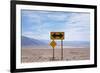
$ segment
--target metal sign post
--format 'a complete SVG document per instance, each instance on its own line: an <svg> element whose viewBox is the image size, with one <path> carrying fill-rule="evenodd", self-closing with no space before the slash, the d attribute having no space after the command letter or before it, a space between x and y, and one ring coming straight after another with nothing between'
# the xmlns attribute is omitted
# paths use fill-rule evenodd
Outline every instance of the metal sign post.
<svg viewBox="0 0 100 73"><path fill-rule="evenodd" d="M53 47L53 56L52 60L56 59L54 57L55 53L54 55L55 51Z"/></svg>
<svg viewBox="0 0 100 73"><path fill-rule="evenodd" d="M56 46L56 42L54 40L62 40L61 41L61 60L63 60L63 44L64 36L64 32L51 32L50 35L51 40L53 40L53 41L49 44L53 47L53 61L54 59L54 47Z"/></svg>
<svg viewBox="0 0 100 73"><path fill-rule="evenodd" d="M63 40L61 40L61 60L63 60Z"/></svg>
<svg viewBox="0 0 100 73"><path fill-rule="evenodd" d="M55 53L54 55L55 51L56 42L54 40L49 44L52 46L53 50L53 56L52 60L54 60L54 57Z"/></svg>

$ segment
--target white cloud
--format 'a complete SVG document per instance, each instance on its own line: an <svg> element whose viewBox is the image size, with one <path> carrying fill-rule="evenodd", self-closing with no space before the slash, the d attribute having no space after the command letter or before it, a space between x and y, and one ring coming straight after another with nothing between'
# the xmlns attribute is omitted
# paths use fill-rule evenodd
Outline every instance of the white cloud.
<svg viewBox="0 0 100 73"><path fill-rule="evenodd" d="M78 14L76 13L77 14L72 14L69 20L69 22L67 22L65 28L66 28L66 32L69 32L66 34L66 38L68 38L65 40L76 40L89 41L90 39L90 20L89 13Z"/></svg>
<svg viewBox="0 0 100 73"><path fill-rule="evenodd" d="M89 36L90 30L90 25L89 21L90 23L89 13L79 13L65 12L67 13L63 12L65 13L61 12L63 13L60 12L56 13L58 12L53 13L55 12L38 11L29 11L25 10L27 11L23 12L23 17L24 15L27 19L28 17L28 24L32 26L28 28L31 29L22 33L24 34L22 35L27 36L33 38L45 39L49 39L50 38L49 33L52 31L61 31L65 32L65 37L66 39L64 40L78 40L76 41L84 40L89 41L89 38L90 34ZM54 25L58 23L59 23L61 24L58 25ZM52 23L50 22L55 21Z"/></svg>

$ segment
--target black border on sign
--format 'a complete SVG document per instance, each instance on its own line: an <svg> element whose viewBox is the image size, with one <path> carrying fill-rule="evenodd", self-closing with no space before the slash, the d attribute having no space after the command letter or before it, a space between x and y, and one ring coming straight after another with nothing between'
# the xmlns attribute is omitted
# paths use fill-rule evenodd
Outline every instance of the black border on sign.
<svg viewBox="0 0 100 73"><path fill-rule="evenodd" d="M11 1L11 8L10 6L11 10L10 8L11 12L10 14L11 16L11 20L10 18L11 22L10 20L11 24L10 28L11 26L10 33L11 33L10 36L10 49L11 47L10 53L11 51L10 58L11 56L10 63L10 70L12 73L17 72L22 72L37 71L41 71L50 70L54 70L69 69L73 69L84 68L97 67L97 6L93 5L87 5L73 4L69 4L59 3L55 3L41 2L26 1ZM62 66L52 67L48 67L34 68L30 68L20 69L16 69L16 6L17 4L26 5L35 5L39 6L37 5L44 6L49 6L60 7L64 7L79 8L94 9L94 49L95 47L94 52L94 64L82 65L67 66Z"/></svg>

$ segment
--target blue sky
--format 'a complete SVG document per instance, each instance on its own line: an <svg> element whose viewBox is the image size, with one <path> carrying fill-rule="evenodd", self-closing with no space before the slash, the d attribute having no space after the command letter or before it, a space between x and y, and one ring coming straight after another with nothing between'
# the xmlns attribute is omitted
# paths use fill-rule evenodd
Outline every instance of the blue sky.
<svg viewBox="0 0 100 73"><path fill-rule="evenodd" d="M90 39L90 15L89 13L77 12L64 12L56 11L58 12L54 11L44 11L28 10L21 10L21 18L22 32L22 36L26 36L32 38L37 39L50 40L50 32L65 32L65 39L63 40L70 41L89 41Z"/></svg>

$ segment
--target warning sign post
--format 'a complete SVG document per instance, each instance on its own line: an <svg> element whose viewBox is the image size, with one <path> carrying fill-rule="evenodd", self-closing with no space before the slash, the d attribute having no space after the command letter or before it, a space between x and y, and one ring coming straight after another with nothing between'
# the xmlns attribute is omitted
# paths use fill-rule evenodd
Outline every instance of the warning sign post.
<svg viewBox="0 0 100 73"><path fill-rule="evenodd" d="M50 32L50 39L54 41L51 42L50 45L52 46L53 50L53 61L54 59L54 52L55 54L54 49L56 45L56 42L54 40L61 40L61 60L63 60L63 44L64 36L64 32Z"/></svg>

